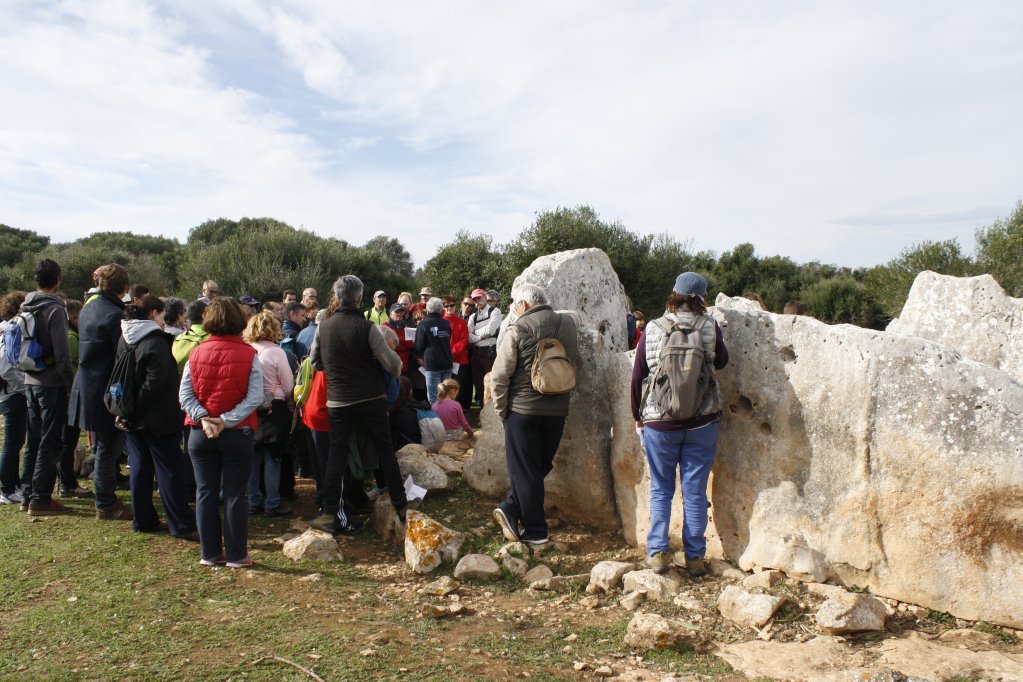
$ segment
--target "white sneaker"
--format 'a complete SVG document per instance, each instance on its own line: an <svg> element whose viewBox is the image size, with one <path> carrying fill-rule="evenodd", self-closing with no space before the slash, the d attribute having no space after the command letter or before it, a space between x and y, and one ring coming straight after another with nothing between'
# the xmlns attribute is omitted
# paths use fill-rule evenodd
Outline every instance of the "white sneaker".
<svg viewBox="0 0 1023 682"><path fill-rule="evenodd" d="M21 504L23 500L23 496L19 490L16 490L9 494L0 493L0 504Z"/></svg>

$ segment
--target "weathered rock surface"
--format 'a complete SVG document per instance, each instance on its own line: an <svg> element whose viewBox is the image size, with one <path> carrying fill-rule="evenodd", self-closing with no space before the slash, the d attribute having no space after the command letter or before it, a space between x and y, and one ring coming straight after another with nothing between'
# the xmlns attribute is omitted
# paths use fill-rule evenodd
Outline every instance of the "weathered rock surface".
<svg viewBox="0 0 1023 682"><path fill-rule="evenodd" d="M447 528L419 511L409 510L406 517L405 552L406 561L414 572L422 574L428 573L438 567L445 561L453 561L457 558L465 535Z"/></svg>
<svg viewBox="0 0 1023 682"><path fill-rule="evenodd" d="M525 575L529 569L529 565L526 560L512 556L506 556L501 559L501 565L513 575L517 577L521 577Z"/></svg>
<svg viewBox="0 0 1023 682"><path fill-rule="evenodd" d="M754 588L769 589L778 583L784 578L784 574L780 571L772 570L767 570L747 576L742 581L743 587L750 588Z"/></svg>
<svg viewBox="0 0 1023 682"><path fill-rule="evenodd" d="M636 609L646 601L646 592L642 591L632 591L625 594L619 601L619 605L630 612Z"/></svg>
<svg viewBox="0 0 1023 682"><path fill-rule="evenodd" d="M888 324L887 331L928 339L959 352L965 357L1001 370L1023 383L1023 299L1010 297L990 274L966 278L948 276L926 271L917 275L900 316Z"/></svg>
<svg viewBox="0 0 1023 682"><path fill-rule="evenodd" d="M647 613L636 613L628 624L624 642L627 646L637 649L664 649L669 648L675 644L680 637L667 619L657 614Z"/></svg>
<svg viewBox="0 0 1023 682"><path fill-rule="evenodd" d="M395 511L392 504L388 493L383 493L374 501L371 515L368 523L384 541L388 541L400 546L404 543L405 529Z"/></svg>
<svg viewBox="0 0 1023 682"><path fill-rule="evenodd" d="M907 637L885 640L874 650L881 655L876 664L896 669L903 673L935 682L959 679L1002 681L1009 680L1023 680L1023 654L1014 654L995 651L976 651L930 642L916 633L910 633Z"/></svg>
<svg viewBox="0 0 1023 682"><path fill-rule="evenodd" d="M424 586L420 591L424 594L436 596L446 596L458 590L461 584L458 581L448 576L442 576L442 577Z"/></svg>
<svg viewBox="0 0 1023 682"><path fill-rule="evenodd" d="M830 327L808 317L739 312L730 308L731 300L721 296L713 313L721 323L732 361L719 375L725 404L711 489L713 504L710 550L738 560L740 568L776 568L807 581L821 582L830 577L867 588L873 593L960 616L1023 628L1023 533L1018 532L1023 506L1023 422L1016 413L1023 402L1023 385L1002 371L964 358L946 347L919 338L840 325Z"/></svg>
<svg viewBox="0 0 1023 682"><path fill-rule="evenodd" d="M554 308L561 311L575 311L580 322L579 341L580 366L577 373L577 383L554 468L545 481L545 507L552 512L557 511L564 517L606 529L616 529L620 524L616 509L611 470L612 428L608 381L615 377L608 371L617 353L627 349L625 321L626 304L623 289L606 255L598 249L582 249L540 257L514 281L535 283L545 288ZM496 498L504 495L509 487L505 458L503 423L489 402L481 412L482 431L464 471L465 481L483 494Z"/></svg>
<svg viewBox="0 0 1023 682"><path fill-rule="evenodd" d="M319 561L323 562L340 560L342 557L334 537L328 533L313 529L308 529L303 534L284 543L283 548L283 553L294 562L305 561Z"/></svg>
<svg viewBox="0 0 1023 682"><path fill-rule="evenodd" d="M621 587L624 575L635 570L635 564L630 562L608 561L600 561L591 570L588 592L606 592Z"/></svg>
<svg viewBox="0 0 1023 682"><path fill-rule="evenodd" d="M720 646L713 652L737 671L752 679L759 678L812 682L849 682L851 672L862 670L866 657L862 651L852 650L837 637L817 637L805 643L781 643L756 640Z"/></svg>
<svg viewBox="0 0 1023 682"><path fill-rule="evenodd" d="M500 578L501 570L497 563L489 556L482 554L468 554L460 559L455 568L453 575L458 580L494 581Z"/></svg>
<svg viewBox="0 0 1023 682"><path fill-rule="evenodd" d="M784 601L783 598L767 594L752 593L738 586L728 585L719 596L717 604L719 611L724 618L742 624L759 628L764 626L771 618Z"/></svg>
<svg viewBox="0 0 1023 682"><path fill-rule="evenodd" d="M423 445L409 444L402 447L396 454L403 481L407 476L412 475L414 483L430 492L437 491L444 491L450 489L451 483L447 474L434 460L434 456Z"/></svg>
<svg viewBox="0 0 1023 682"><path fill-rule="evenodd" d="M669 571L664 574L657 574L652 570L647 569L625 573L623 579L623 591L627 593L637 591L645 592L647 599L654 601L663 601L671 599L678 591L682 582L681 577L674 571Z"/></svg>
<svg viewBox="0 0 1023 682"><path fill-rule="evenodd" d="M885 605L878 600L865 594L847 593L847 594L830 598L821 604L816 614L817 627L825 634L834 635L863 631L879 631L885 628L886 612Z"/></svg>
<svg viewBox="0 0 1023 682"><path fill-rule="evenodd" d="M530 585L535 582L547 580L553 577L553 572L548 566L541 564L534 567L525 573L522 578L525 583Z"/></svg>

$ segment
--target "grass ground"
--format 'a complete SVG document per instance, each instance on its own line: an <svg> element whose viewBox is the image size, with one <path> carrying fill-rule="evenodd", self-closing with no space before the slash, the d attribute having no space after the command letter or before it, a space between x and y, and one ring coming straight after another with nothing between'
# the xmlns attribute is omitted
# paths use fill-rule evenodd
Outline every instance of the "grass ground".
<svg viewBox="0 0 1023 682"><path fill-rule="evenodd" d="M458 595L469 613L444 621L420 615L422 604L445 600L416 593L421 586L453 569L448 564L429 576L416 576L406 566L400 546L384 544L371 530L342 543L343 562L295 565L281 553L278 538L289 530L289 519L251 518L250 547L257 566L249 571L200 567L197 545L167 536L133 533L128 522L96 521L91 500L64 500L77 513L61 517L29 517L16 506L0 506L0 679L202 680L245 679L259 680L312 679L280 661L256 660L275 655L311 669L326 680L397 679L580 679L572 664L578 661L615 663L632 654L621 647L629 613L617 608L591 609L578 606L583 594L532 593L511 575L494 584L464 585ZM456 474L457 486L448 494L431 494L422 511L469 535L464 550L494 553L502 543L498 531L489 524L490 503L468 488ZM543 558L559 575L587 571L595 561L628 552L619 539L566 527L559 534L571 540L572 552ZM654 669L698 672L712 679L736 679L724 664L709 655L681 649L655 655ZM313 514L311 481L300 480L298 510L307 518Z"/></svg>

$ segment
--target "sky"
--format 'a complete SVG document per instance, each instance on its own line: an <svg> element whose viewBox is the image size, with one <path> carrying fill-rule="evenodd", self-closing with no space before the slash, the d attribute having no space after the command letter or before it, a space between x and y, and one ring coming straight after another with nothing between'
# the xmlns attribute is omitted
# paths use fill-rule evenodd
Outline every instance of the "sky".
<svg viewBox="0 0 1023 682"><path fill-rule="evenodd" d="M957 238L969 252L975 229L1009 214L1023 194L1023 7L1019 0L857 0L826 2L577 1L496 3L457 1L371 3L336 0L178 0L173 2L114 0L0 0L0 222L68 241L104 229L186 238L189 229L209 219L268 216L358 245L379 234L399 238L420 266L462 229L506 243L531 224L539 211L584 205L640 234L666 233L717 253L750 241L759 253L856 267L883 263L920 241Z"/></svg>

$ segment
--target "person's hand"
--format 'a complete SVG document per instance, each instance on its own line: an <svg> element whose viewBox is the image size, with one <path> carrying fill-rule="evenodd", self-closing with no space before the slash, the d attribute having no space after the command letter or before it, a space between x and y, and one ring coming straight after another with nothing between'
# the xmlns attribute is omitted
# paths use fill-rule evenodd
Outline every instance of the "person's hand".
<svg viewBox="0 0 1023 682"><path fill-rule="evenodd" d="M642 421L636 421L635 424L635 429L637 434L641 436L642 436L643 432L644 426Z"/></svg>
<svg viewBox="0 0 1023 682"><path fill-rule="evenodd" d="M224 429L224 423L222 418L204 417L201 421L204 434L208 439L216 439Z"/></svg>

